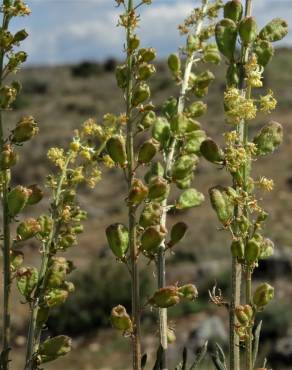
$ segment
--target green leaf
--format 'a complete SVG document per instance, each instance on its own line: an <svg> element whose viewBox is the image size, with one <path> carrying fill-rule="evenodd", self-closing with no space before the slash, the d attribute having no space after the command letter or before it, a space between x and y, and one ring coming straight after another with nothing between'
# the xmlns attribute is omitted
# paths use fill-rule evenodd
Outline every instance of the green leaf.
<svg viewBox="0 0 292 370"><path fill-rule="evenodd" d="M203 202L205 198L203 194L199 192L195 189L189 189L185 191L184 191L180 196L176 206L177 209L188 209L188 208L200 206Z"/></svg>
<svg viewBox="0 0 292 370"><path fill-rule="evenodd" d="M58 358L59 357L66 355L67 353L71 351L71 347L72 345L71 340L72 339L67 336L62 335L47 339L45 342L43 342L39 349L38 354L41 363L44 363L52 361Z"/></svg>
<svg viewBox="0 0 292 370"><path fill-rule="evenodd" d="M260 336L262 325L262 321L260 321L256 328L254 337L253 354L253 366L255 369L256 362L258 355L259 346Z"/></svg>
<svg viewBox="0 0 292 370"><path fill-rule="evenodd" d="M194 362L189 369L190 370L194 370L198 367L205 357L207 352L208 346L208 341L206 341L202 347L199 350L196 355L196 358Z"/></svg>

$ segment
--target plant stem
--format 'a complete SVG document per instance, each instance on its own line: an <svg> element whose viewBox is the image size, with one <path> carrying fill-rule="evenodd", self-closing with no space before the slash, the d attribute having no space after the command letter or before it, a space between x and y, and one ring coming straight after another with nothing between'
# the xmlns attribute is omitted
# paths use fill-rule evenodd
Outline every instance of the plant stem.
<svg viewBox="0 0 292 370"><path fill-rule="evenodd" d="M11 324L10 315L10 306L11 284L10 254L11 253L10 218L8 208L7 196L9 191L10 179L10 170L8 169L2 171L3 176L2 181L2 206L3 228L3 244L2 248L3 256L3 312L2 343L1 366L2 370L8 370L10 361L9 359L9 355L11 343L11 337L10 328ZM3 123L3 114L0 110L0 142L1 152L3 151L3 147L5 143ZM0 55L0 89L2 86L3 82L4 60L5 54L4 50L1 50ZM7 31L10 18L4 13L2 23L2 29Z"/></svg>
<svg viewBox="0 0 292 370"><path fill-rule="evenodd" d="M141 370L141 339L140 318L141 314L140 309L140 290L139 283L138 254L138 250L136 230L136 206L130 203L128 205L129 242L130 256L131 263L132 293L132 313L133 329L132 360L133 370ZM132 52L129 47L132 32L131 15L134 9L133 0L128 0L127 12L128 14L127 41L127 71L128 77L126 93L126 104L127 126L127 136L126 140L127 150L127 174L128 190L130 191L134 177L135 168L134 149L134 123L132 115L132 101L133 79L133 57Z"/></svg>
<svg viewBox="0 0 292 370"><path fill-rule="evenodd" d="M167 308L159 308L159 333L160 345L162 350L161 359L161 363L160 365L162 370L167 370L166 354L168 346L167 334L168 330L167 319ZM179 97L177 109L177 113L180 114L184 112L186 95L188 90L190 76L195 60L196 53L193 53L187 57L185 67L184 74ZM158 277L158 288L163 288L166 284L166 277L165 279L166 272L165 249L166 249L165 240L161 244L159 249L157 265ZM165 162L165 175L167 179L170 175L175 155L175 150L177 142L176 137L172 137ZM202 3L202 18L198 21L195 33L197 37L201 31L203 24L203 18L206 12L208 4L208 0L204 0ZM163 209L160 223L163 228L166 228L167 218L167 212L168 198L166 198L161 205Z"/></svg>
<svg viewBox="0 0 292 370"><path fill-rule="evenodd" d="M246 370L252 370L253 368L252 355L252 326L249 326L248 331L248 333L246 341ZM250 305L251 305L252 295L252 272L250 267L247 267L246 274L246 303Z"/></svg>

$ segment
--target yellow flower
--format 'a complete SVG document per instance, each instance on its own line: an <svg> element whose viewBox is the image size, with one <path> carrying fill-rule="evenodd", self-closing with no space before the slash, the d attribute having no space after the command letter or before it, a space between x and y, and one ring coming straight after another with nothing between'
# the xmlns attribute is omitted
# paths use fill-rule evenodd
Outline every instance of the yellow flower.
<svg viewBox="0 0 292 370"><path fill-rule="evenodd" d="M264 113L268 114L276 108L277 104L277 100L274 98L273 93L270 89L267 94L268 95L262 96L260 98L260 102L259 100L260 106L260 111L262 111Z"/></svg>
<svg viewBox="0 0 292 370"><path fill-rule="evenodd" d="M268 192L272 191L274 188L274 181L272 179L268 179L265 177L261 177L258 183L260 187L264 190Z"/></svg>
<svg viewBox="0 0 292 370"><path fill-rule="evenodd" d="M109 155L104 155L103 157L103 161L104 165L108 168L113 168L115 166L115 162L113 161Z"/></svg>
<svg viewBox="0 0 292 370"><path fill-rule="evenodd" d="M65 154L63 149L59 148L50 148L46 156L57 166L62 169L64 167L65 161Z"/></svg>
<svg viewBox="0 0 292 370"><path fill-rule="evenodd" d="M230 124L238 124L243 121L250 121L256 117L257 109L253 99L249 99L242 95L238 89L232 87L232 88L228 89L224 94L224 101L226 109L226 122Z"/></svg>
<svg viewBox="0 0 292 370"><path fill-rule="evenodd" d="M263 78L262 74L264 70L263 67L258 65L257 60L257 58L254 53L249 60L245 67L247 84L252 87L258 88L263 86L262 79Z"/></svg>

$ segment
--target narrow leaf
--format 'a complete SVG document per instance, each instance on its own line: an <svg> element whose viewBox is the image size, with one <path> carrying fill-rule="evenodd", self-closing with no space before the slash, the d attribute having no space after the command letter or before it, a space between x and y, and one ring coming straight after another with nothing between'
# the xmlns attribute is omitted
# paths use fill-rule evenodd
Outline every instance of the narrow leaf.
<svg viewBox="0 0 292 370"><path fill-rule="evenodd" d="M255 332L255 336L253 350L253 367L255 367L257 358L258 356L259 345L261 330L262 325L262 321L260 321L256 328Z"/></svg>
<svg viewBox="0 0 292 370"><path fill-rule="evenodd" d="M188 355L187 350L187 349L188 348L184 347L183 352L183 359L182 366L182 370L186 370L187 360L187 353Z"/></svg>
<svg viewBox="0 0 292 370"><path fill-rule="evenodd" d="M153 370L160 370L160 365L162 352L162 348L160 345L157 351L156 358L155 366L154 364Z"/></svg>
<svg viewBox="0 0 292 370"><path fill-rule="evenodd" d="M208 341L206 341L203 346L199 349L196 355L195 361L194 362L189 369L190 370L194 370L198 367L205 357L207 352L208 346Z"/></svg>

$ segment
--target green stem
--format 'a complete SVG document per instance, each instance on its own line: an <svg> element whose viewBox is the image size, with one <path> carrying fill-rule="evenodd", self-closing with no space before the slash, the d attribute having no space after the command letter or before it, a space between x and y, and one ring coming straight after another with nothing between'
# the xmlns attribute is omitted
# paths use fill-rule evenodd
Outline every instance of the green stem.
<svg viewBox="0 0 292 370"><path fill-rule="evenodd" d="M167 334L168 330L167 317L167 308L159 308L159 334L160 344L162 352L161 357L161 370L167 370L166 354L168 346ZM184 113L186 96L188 90L190 77L193 65L194 65L196 53L193 53L187 57L185 67L183 79L177 108L177 113L179 114ZM161 244L159 250L157 263L158 283L158 288L162 288L166 286L166 281L165 277L166 273L165 248L166 250L165 240ZM177 141L176 137L172 137L169 147L165 162L165 174L166 178L169 178L172 169ZM203 24L203 19L207 9L208 4L208 0L203 0L202 5L202 17L198 22L195 33L195 37L200 34ZM163 211L160 224L165 228L167 221L167 213L168 197L162 202Z"/></svg>
<svg viewBox="0 0 292 370"><path fill-rule="evenodd" d="M11 349L11 335L10 328L11 324L10 313L11 280L10 258L11 248L10 224L11 220L9 214L7 196L9 191L10 179L10 170L4 170L2 173L2 206L3 228L3 244L2 248L3 258L3 313L2 336L2 343L1 366L2 370L8 370L10 366L9 353ZM0 143L1 151L2 153L5 142L3 123L3 114L0 110ZM3 81L3 76L5 52L1 49L0 56L0 88L2 87ZM2 23L2 29L7 31L10 18L4 13Z"/></svg>
<svg viewBox="0 0 292 370"><path fill-rule="evenodd" d="M129 244L131 265L132 293L132 319L133 323L132 348L132 360L133 370L141 370L141 333L140 322L141 318L140 301L139 272L137 259L138 257L138 250L136 230L136 208L134 204L128 203L128 210L129 236ZM134 121L132 115L132 103L133 77L133 54L129 47L132 33L132 26L129 21L127 29L127 58L128 80L126 92L126 104L127 126L127 137L126 141L127 147L127 174L128 190L130 191L134 177L135 168L134 147ZM128 15L133 11L134 7L133 0L128 0L128 4L127 9Z"/></svg>
<svg viewBox="0 0 292 370"><path fill-rule="evenodd" d="M253 370L252 351L252 326L250 325L248 329L248 334L247 336L245 346L246 344L246 370ZM246 274L246 304L252 305L252 272L250 267L247 267Z"/></svg>

